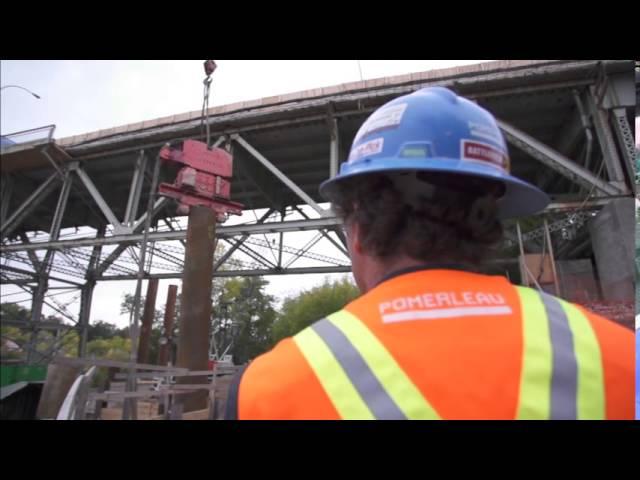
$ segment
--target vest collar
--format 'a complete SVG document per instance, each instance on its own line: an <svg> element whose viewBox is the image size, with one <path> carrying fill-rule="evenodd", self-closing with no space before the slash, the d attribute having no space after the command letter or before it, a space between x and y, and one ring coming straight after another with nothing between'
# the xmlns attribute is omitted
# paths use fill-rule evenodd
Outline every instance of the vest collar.
<svg viewBox="0 0 640 480"><path fill-rule="evenodd" d="M375 284L374 288L386 281L405 274L426 270L435 270L437 269L454 270L477 273L477 267L471 266L470 264L458 263L427 263L395 270L394 270L384 276Z"/></svg>

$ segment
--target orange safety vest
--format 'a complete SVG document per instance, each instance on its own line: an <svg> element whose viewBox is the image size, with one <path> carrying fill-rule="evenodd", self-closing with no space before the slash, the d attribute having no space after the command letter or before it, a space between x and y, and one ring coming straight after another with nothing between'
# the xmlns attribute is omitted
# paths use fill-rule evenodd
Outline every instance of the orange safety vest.
<svg viewBox="0 0 640 480"><path fill-rule="evenodd" d="M255 359L244 371L237 387L237 419L634 419L634 337L632 332L579 306L528 288L512 286L504 277L441 269L402 274L385 281L338 312L314 324L293 337L283 340L271 351Z"/></svg>

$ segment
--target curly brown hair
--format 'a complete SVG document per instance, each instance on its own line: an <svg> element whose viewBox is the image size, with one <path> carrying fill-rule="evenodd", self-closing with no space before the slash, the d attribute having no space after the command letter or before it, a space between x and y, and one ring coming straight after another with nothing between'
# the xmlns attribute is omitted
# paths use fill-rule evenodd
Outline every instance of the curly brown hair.
<svg viewBox="0 0 640 480"><path fill-rule="evenodd" d="M384 260L401 252L417 260L428 262L452 262L479 265L486 259L501 239L503 232L502 226L497 217L497 200L504 192L503 184L496 181L436 173L420 174L413 174L413 179L422 182L420 189L430 194L411 197L404 186L402 174L390 175L377 174L362 178L345 179L337 196L332 199L333 210L347 223L356 222L360 229L363 248L369 254Z"/></svg>

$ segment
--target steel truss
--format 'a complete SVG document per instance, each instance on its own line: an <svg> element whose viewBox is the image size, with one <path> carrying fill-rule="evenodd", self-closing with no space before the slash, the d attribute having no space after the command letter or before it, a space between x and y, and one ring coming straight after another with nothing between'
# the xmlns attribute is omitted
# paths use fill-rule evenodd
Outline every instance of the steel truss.
<svg viewBox="0 0 640 480"><path fill-rule="evenodd" d="M13 192L11 177L3 175L0 259L0 283L15 285L28 295L20 302L31 301L31 320L23 325L33 332L27 351L30 362L44 361L57 351L54 344L44 352L36 352L38 332L53 327L41 319L44 304L73 323L62 328L79 332L78 356L85 356L93 292L97 282L124 280L179 279L182 274L186 228L178 219L161 215L171 200L157 197L137 219L145 178L150 177L152 187L158 180L157 159L148 158L149 145L138 144L118 152L136 154L123 218L118 218L81 161L92 156L79 154L78 160L59 165L48 158L54 169L23 203L9 212L8 207ZM216 236L226 244L227 251L214 259L214 277L349 272L351 268L340 220L316 202L294 181L282 172L274 162L247 141L244 130L222 133L215 143L243 149L260 165L268 171L276 185L294 194L298 202L285 206L274 204L252 223L220 225L216 230ZM606 112L598 103L599 86L591 80L577 83L583 95L577 97L575 138L566 143L582 143L582 136L596 140L583 159L578 160L553 148L506 121L498 120L509 144L528 155L529 159L570 180L578 190L572 197L555 202L543 213L535 227L520 236L529 248L539 248L542 237L589 219L593 212L613 199L633 195L627 167L631 154L630 131L624 108L617 107ZM80 188L87 192L102 221L98 229L90 233L82 232L72 238L61 230L71 188ZM335 112L330 103L326 115L318 117L326 120L328 157L327 175L336 176L340 162L340 142L338 125L349 112ZM24 231L21 226L43 201L57 189L60 193L48 234ZM63 288L77 295L77 313L70 312L67 305L55 303ZM286 244L298 232L317 232L305 243ZM514 224L507 231L505 247L509 249L518 243ZM284 125L305 122L307 117L279 122ZM556 250L564 251L563 239L556 235ZM333 249L331 255L316 252L319 247ZM355 112L361 114L374 108L366 107ZM140 287L135 295L139 306ZM251 178L258 185L262 180ZM264 129L273 126L265 122Z"/></svg>

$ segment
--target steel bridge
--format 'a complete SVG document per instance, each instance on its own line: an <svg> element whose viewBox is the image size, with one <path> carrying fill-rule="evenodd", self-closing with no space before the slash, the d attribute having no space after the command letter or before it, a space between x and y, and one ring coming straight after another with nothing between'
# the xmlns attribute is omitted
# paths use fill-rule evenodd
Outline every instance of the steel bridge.
<svg viewBox="0 0 640 480"><path fill-rule="evenodd" d="M538 252L550 246L558 260L594 258L594 243L588 225L609 204L633 199L635 188L635 147L632 129L636 103L634 61L503 61L362 81L211 108L207 116L215 145L228 144L235 160L231 199L246 205L245 214L218 227L217 235L228 249L215 261L214 276L236 276L347 272L351 269L340 224L318 194L319 183L336 174L360 125L373 110L393 98L427 86L445 86L489 109L496 117L510 146L512 173L546 190L554 202L541 214L506 224L506 238L499 258L492 263L496 271L518 277L518 251ZM162 197L149 205L150 187L160 181L172 182L176 172L170 166L154 169L161 146L189 138L202 139L200 110L55 140L53 126L5 136L0 161L2 184L0 211L1 239L0 282L17 286L30 296L31 320L19 326L34 330L61 327L40 321L44 304L72 322L66 327L80 332L79 356L85 356L93 291L97 282L137 279L143 239L149 244L143 278L181 279L186 229L173 201ZM77 292L72 302L62 303L55 296L70 291ZM33 361L47 357L42 352L28 356Z"/></svg>

